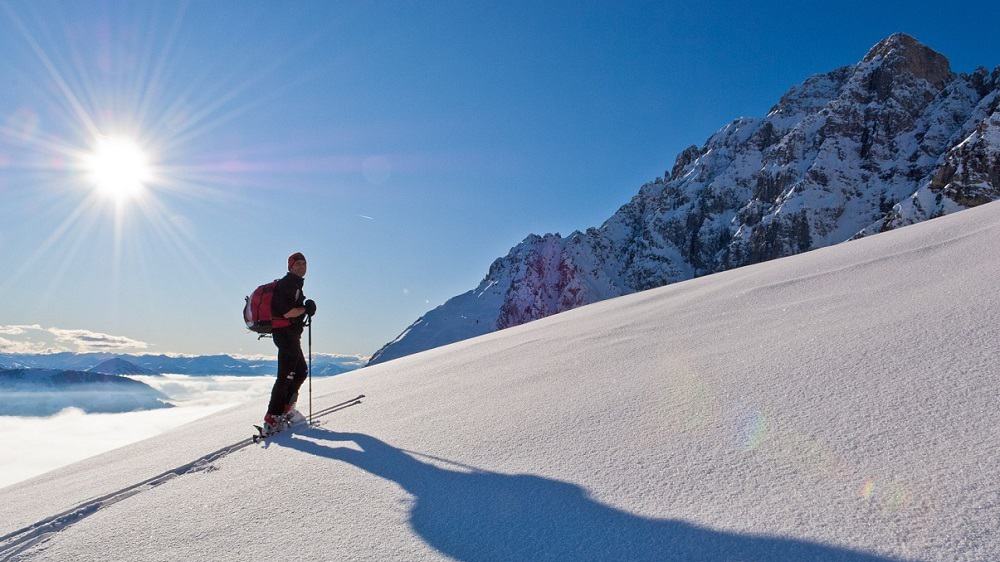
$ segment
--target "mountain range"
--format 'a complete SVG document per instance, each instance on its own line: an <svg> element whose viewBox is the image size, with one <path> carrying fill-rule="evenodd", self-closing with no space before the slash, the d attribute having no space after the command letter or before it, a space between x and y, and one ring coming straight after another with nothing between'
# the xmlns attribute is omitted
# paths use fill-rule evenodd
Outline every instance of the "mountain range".
<svg viewBox="0 0 1000 562"><path fill-rule="evenodd" d="M742 117L728 123L699 146L693 145L682 151L664 175L640 187L638 194L600 226L563 237L558 234L531 235L494 262L479 285L424 314L372 356L369 365L521 324L598 301L827 246L916 223L1000 198L1000 68L954 73L946 57L900 32L879 42L857 63L811 77L787 91L764 117Z"/></svg>
<svg viewBox="0 0 1000 562"><path fill-rule="evenodd" d="M276 373L277 359L253 359L239 358L224 354L195 356L116 354L98 352L84 353L60 352L37 354L0 354L0 369L33 368L107 372L114 374L161 374L165 373L195 375L272 375ZM313 354L313 374L317 376L328 376L343 373L364 366L364 357L326 354ZM118 372L122 369L139 368L142 372Z"/></svg>

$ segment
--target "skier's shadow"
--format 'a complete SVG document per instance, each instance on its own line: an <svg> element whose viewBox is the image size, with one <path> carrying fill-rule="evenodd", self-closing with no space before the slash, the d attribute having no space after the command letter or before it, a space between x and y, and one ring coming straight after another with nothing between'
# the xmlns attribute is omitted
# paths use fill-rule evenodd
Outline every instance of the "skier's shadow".
<svg viewBox="0 0 1000 562"><path fill-rule="evenodd" d="M599 503L578 485L531 475L509 475L470 468L452 470L427 463L372 436L356 433L338 433L313 426L279 441L281 445L349 464L396 483L415 498L409 515L412 528L432 547L453 558L466 561L529 560L786 561L884 562L892 559L858 551L802 540L719 531L675 520L645 518ZM362 449L319 444L312 439L333 442L352 442Z"/></svg>

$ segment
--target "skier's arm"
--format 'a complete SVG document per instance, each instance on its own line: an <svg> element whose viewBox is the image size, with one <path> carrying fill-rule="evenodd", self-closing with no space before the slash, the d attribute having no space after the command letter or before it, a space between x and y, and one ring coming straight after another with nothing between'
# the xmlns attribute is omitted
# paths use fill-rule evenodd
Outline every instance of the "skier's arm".
<svg viewBox="0 0 1000 562"><path fill-rule="evenodd" d="M295 306L296 302L293 301L290 306L292 307L288 312L284 314L284 317L289 319L299 317L309 313L308 302L312 301L306 301L303 306Z"/></svg>
<svg viewBox="0 0 1000 562"><path fill-rule="evenodd" d="M295 297L294 292L290 292L286 284L279 280L272 299L272 317L281 317L289 319L299 317L305 313L305 307L296 307Z"/></svg>

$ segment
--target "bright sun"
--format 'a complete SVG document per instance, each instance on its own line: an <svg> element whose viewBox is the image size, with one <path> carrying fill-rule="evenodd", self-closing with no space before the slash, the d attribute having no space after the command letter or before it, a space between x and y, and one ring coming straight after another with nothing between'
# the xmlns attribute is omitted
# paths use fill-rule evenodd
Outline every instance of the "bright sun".
<svg viewBox="0 0 1000 562"><path fill-rule="evenodd" d="M101 193L120 201L140 195L146 183L153 178L147 156L135 141L120 137L105 137L99 139L93 153L85 158L84 165L90 179Z"/></svg>

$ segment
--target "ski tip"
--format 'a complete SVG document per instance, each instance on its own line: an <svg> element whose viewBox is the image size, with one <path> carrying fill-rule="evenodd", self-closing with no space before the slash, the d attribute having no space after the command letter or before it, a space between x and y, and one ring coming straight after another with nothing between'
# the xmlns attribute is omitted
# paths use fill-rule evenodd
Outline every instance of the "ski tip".
<svg viewBox="0 0 1000 562"><path fill-rule="evenodd" d="M253 443L256 444L262 441L266 436L264 433L263 427L255 424L253 426L258 432L251 437Z"/></svg>

